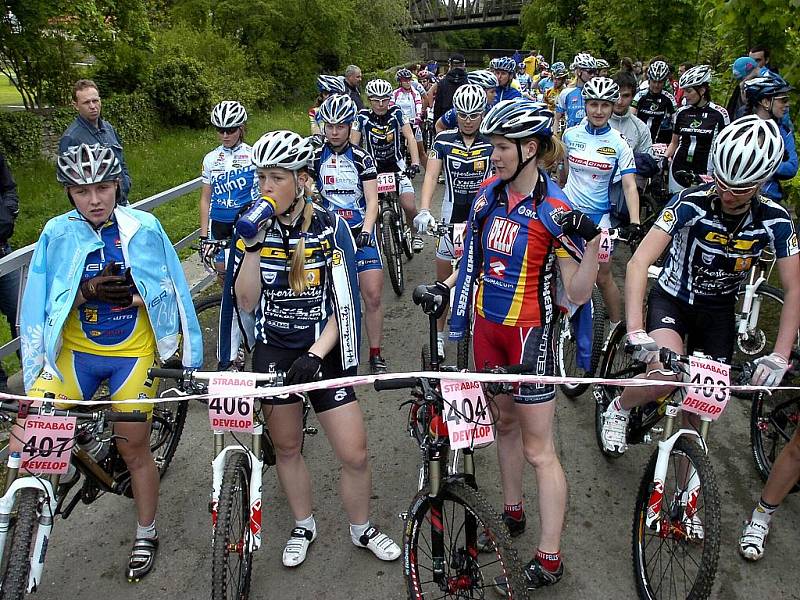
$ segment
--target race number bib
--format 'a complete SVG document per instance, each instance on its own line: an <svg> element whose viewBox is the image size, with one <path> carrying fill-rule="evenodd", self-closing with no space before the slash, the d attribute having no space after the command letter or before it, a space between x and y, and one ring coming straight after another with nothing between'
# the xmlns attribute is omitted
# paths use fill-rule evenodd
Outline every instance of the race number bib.
<svg viewBox="0 0 800 600"><path fill-rule="evenodd" d="M661 158L665 156L668 148L668 144L661 143L657 144L652 144L652 153L655 158Z"/></svg>
<svg viewBox="0 0 800 600"><path fill-rule="evenodd" d="M727 387L730 382L730 369L728 365L708 359L695 357L690 357L690 383L695 384L686 388L686 395L681 406L682 410L715 420L719 417L725 408L731 394ZM703 386L727 386L725 387L705 387Z"/></svg>
<svg viewBox="0 0 800 600"><path fill-rule="evenodd" d="M379 173L377 177L377 188L378 193L387 193L394 192L396 189L395 173Z"/></svg>
<svg viewBox="0 0 800 600"><path fill-rule="evenodd" d="M609 235L608 229L602 228L600 236L600 242L598 254L598 262L603 263L609 262L613 248L613 241Z"/></svg>
<svg viewBox="0 0 800 600"><path fill-rule="evenodd" d="M74 444L76 417L57 417L41 415L32 415L27 417L23 434L20 471L36 475L53 474L65 475L69 466L72 448Z"/></svg>
<svg viewBox="0 0 800 600"><path fill-rule="evenodd" d="M442 381L441 385L445 406L445 419L448 428L451 447L455 449L462 448L473 448L489 444L495 439L491 413L480 383L465 381Z"/></svg>
<svg viewBox="0 0 800 600"><path fill-rule="evenodd" d="M238 372L222 373L209 379L208 393L211 397L209 401L209 420L211 427L214 431L223 431L252 433L254 428L253 409L254 397L242 397L242 394L252 393L256 386L256 379L251 375Z"/></svg>
<svg viewBox="0 0 800 600"><path fill-rule="evenodd" d="M464 240L466 228L466 223L453 224L453 233L452 237L453 249L453 257L457 259L462 257L464 252Z"/></svg>

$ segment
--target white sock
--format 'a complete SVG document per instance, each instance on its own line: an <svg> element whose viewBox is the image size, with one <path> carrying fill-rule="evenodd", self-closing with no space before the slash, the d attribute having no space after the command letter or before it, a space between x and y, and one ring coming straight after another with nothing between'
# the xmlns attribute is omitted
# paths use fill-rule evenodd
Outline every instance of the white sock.
<svg viewBox="0 0 800 600"><path fill-rule="evenodd" d="M350 529L351 537L354 543L361 544L360 539L371 525L369 519L367 522L361 525L350 523Z"/></svg>
<svg viewBox="0 0 800 600"><path fill-rule="evenodd" d="M446 335L444 331L440 331L438 332L437 333L437 337L439 340L446 341Z"/></svg>
<svg viewBox="0 0 800 600"><path fill-rule="evenodd" d="M143 526L137 522L136 539L153 539L157 537L156 525L155 520L148 526Z"/></svg>
<svg viewBox="0 0 800 600"><path fill-rule="evenodd" d="M313 514L308 517L304 519L300 520L295 520L295 527L301 527L307 530L314 532L316 531L316 525L315 520Z"/></svg>
<svg viewBox="0 0 800 600"><path fill-rule="evenodd" d="M624 409L621 405L621 400L619 397L614 400L613 405L614 409L621 412L625 413L626 415L629 414L630 410L628 409Z"/></svg>

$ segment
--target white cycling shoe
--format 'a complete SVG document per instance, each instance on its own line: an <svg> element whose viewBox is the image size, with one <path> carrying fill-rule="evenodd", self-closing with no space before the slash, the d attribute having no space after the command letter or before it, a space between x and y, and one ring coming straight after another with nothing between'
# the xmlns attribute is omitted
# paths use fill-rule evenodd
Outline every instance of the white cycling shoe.
<svg viewBox="0 0 800 600"><path fill-rule="evenodd" d="M365 548L370 550L379 559L385 561L393 561L400 557L401 551L399 547L393 540L373 526L370 526L360 538L351 537L353 544L360 548Z"/></svg>
<svg viewBox="0 0 800 600"><path fill-rule="evenodd" d="M756 521L751 520L745 524L739 542L739 551L743 558L750 561L756 561L761 559L764 555L766 540L769 533L769 525Z"/></svg>
<svg viewBox="0 0 800 600"><path fill-rule="evenodd" d="M604 449L609 453L617 455L622 455L627 449L627 444L626 437L629 418L629 411L623 410L619 410L615 408L616 400L608 406L603 416L603 422L601 434Z"/></svg>
<svg viewBox="0 0 800 600"><path fill-rule="evenodd" d="M292 531L290 537L286 543L283 553L282 560L284 566L289 567L297 567L305 561L307 552L309 545L316 539L316 529L310 530L303 527L295 527Z"/></svg>

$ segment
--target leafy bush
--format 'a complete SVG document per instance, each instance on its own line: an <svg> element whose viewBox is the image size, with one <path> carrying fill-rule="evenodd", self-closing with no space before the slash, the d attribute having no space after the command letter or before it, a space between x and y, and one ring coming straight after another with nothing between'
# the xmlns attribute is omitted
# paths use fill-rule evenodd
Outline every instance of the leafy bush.
<svg viewBox="0 0 800 600"><path fill-rule="evenodd" d="M123 41L113 45L108 52L101 55L92 72L91 78L97 83L102 94L106 95L131 93L142 87L148 80L150 76L152 59L152 53L140 48L135 47Z"/></svg>
<svg viewBox="0 0 800 600"><path fill-rule="evenodd" d="M146 94L139 92L131 94L118 94L103 101L103 118L109 120L125 143L147 140L152 139L156 128L159 123L159 116L152 102Z"/></svg>
<svg viewBox="0 0 800 600"><path fill-rule="evenodd" d="M18 112L0 113L0 152L11 159L17 161L31 160L39 155L42 143L42 120L37 114L27 112Z"/></svg>
<svg viewBox="0 0 800 600"><path fill-rule="evenodd" d="M180 124L198 127L205 124L212 105L211 86L201 63L196 59L181 55L175 55L167 58L153 67L151 79L147 87L151 99L161 112L165 122L172 124Z"/></svg>

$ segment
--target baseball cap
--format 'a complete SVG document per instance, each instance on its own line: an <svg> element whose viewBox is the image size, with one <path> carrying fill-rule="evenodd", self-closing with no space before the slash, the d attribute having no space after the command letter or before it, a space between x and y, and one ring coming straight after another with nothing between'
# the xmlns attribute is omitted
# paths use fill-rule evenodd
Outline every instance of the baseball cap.
<svg viewBox="0 0 800 600"><path fill-rule="evenodd" d="M465 64L465 58L463 54L459 53L455 53L450 56L449 61L452 64Z"/></svg>
<svg viewBox="0 0 800 600"><path fill-rule="evenodd" d="M748 56L738 57L733 63L732 68L733 75L737 80L741 80L757 67L756 61Z"/></svg>

